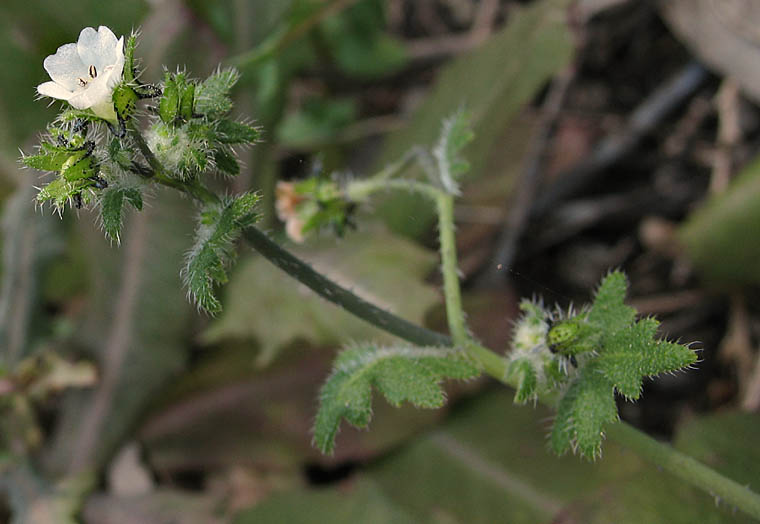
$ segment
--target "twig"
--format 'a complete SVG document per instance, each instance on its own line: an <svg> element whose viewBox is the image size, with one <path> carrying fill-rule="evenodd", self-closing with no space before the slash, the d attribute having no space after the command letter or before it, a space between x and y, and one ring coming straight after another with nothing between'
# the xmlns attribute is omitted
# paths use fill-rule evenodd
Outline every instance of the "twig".
<svg viewBox="0 0 760 524"><path fill-rule="evenodd" d="M250 245L271 262L327 300L375 326L417 345L448 346L464 341L467 354L480 365L484 372L505 384L512 385L507 377L507 359L462 335L458 326L452 330L455 340L447 336L411 323L366 301L322 275L269 239L265 234L253 226L244 230L244 237ZM608 434L621 444L684 481L709 493L753 516L760 517L760 495L665 444L660 443L623 422L609 426ZM446 220L452 227L448 228L453 236L453 207L450 196L447 201L440 197L439 202ZM449 256L445 274L456 277L456 259ZM198 191L188 190L190 194L198 198ZM454 240L450 238L445 241L450 244ZM462 314L460 306L458 314Z"/></svg>
<svg viewBox="0 0 760 524"><path fill-rule="evenodd" d="M605 170L634 149L641 139L655 128L659 123L688 97L695 92L707 78L707 71L698 63L692 62L661 86L636 108L622 131L607 137L596 147L589 158L557 176L556 181L544 191L536 201L531 212L532 217L541 217L561 200L575 194L595 181Z"/></svg>

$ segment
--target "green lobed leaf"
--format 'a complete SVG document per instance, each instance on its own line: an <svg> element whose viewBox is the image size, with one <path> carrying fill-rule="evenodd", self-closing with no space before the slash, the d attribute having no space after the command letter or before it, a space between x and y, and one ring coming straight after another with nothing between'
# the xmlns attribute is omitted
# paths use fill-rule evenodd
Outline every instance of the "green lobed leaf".
<svg viewBox="0 0 760 524"><path fill-rule="evenodd" d="M470 126L470 118L464 111L459 110L452 116L444 120L438 141L432 152L437 164L439 180L445 190L450 193L456 195L460 193L458 181L469 169L470 165L466 158L461 155L463 148L474 139L474 134Z"/></svg>
<svg viewBox="0 0 760 524"><path fill-rule="evenodd" d="M635 319L636 313L635 309L624 304L628 286L626 276L620 271L611 271L602 281L595 295L592 307L588 315L588 322L598 329L608 332L615 332L631 325Z"/></svg>
<svg viewBox="0 0 760 524"><path fill-rule="evenodd" d="M62 177L55 179L40 189L36 197L37 201L43 203L50 200L57 209L62 210L67 202L76 196L75 195L80 194L85 202L87 202L90 194L83 191L92 185L92 180L85 178L76 179L69 181Z"/></svg>
<svg viewBox="0 0 760 524"><path fill-rule="evenodd" d="M688 366L696 362L696 353L684 345L654 339L660 322L652 318L646 318L608 337L605 337L604 348L597 359L601 371L614 383L615 387L621 394L630 399L638 399L641 393L643 377L677 370Z"/></svg>
<svg viewBox="0 0 760 524"><path fill-rule="evenodd" d="M61 178L69 182L78 181L91 178L97 174L97 163L94 157L85 151L81 151L71 155L64 163L61 169Z"/></svg>
<svg viewBox="0 0 760 524"><path fill-rule="evenodd" d="M200 223L197 231L195 244L188 254L186 264L181 274L198 307L212 314L221 312L221 303L214 293L214 284L227 282L226 266L230 264L234 258L233 242L239 236L241 229L252 225L259 218L255 208L259 198L257 193L245 193L234 198L227 198L217 205L207 207L201 215Z"/></svg>
<svg viewBox="0 0 760 524"><path fill-rule="evenodd" d="M60 171L73 154L79 159L85 151L72 151L72 149L60 145L56 145L48 142L42 142L39 147L39 153L35 155L24 156L22 160L25 165L34 169L46 171ZM57 128L52 128L50 132L57 133L62 133L63 131Z"/></svg>
<svg viewBox="0 0 760 524"><path fill-rule="evenodd" d="M314 428L314 444L324 453L332 453L340 423L343 418L356 427L367 427L372 417L371 394L372 386L381 392L392 405L398 406L407 401L420 408L437 408L445 403L445 395L439 384L444 378L467 379L478 375L478 369L463 358L461 353L455 350L439 348L426 348L358 346L344 351L338 356L332 373L322 388L320 395L320 405Z"/></svg>
<svg viewBox="0 0 760 524"><path fill-rule="evenodd" d="M238 71L232 67L225 69L220 69L198 85L195 92L195 111L200 114L213 118L221 116L229 112L232 108L232 102L229 96L230 91L237 82L240 76Z"/></svg>
<svg viewBox="0 0 760 524"><path fill-rule="evenodd" d="M559 403L550 439L550 445L554 452L561 455L570 449L577 451L584 457L593 459L601 455L604 425L619 420L614 395L613 384L601 373L595 363L590 363L581 370L580 375L571 385Z"/></svg>
<svg viewBox="0 0 760 524"><path fill-rule="evenodd" d="M42 153L35 155L24 156L22 160L25 165L34 169L46 171L59 171L70 155L68 152L51 152L49 153Z"/></svg>

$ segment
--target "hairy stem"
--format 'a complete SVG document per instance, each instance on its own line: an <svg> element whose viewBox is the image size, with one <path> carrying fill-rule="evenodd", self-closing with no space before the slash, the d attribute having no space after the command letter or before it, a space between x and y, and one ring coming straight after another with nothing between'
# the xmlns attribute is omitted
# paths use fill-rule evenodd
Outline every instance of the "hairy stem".
<svg viewBox="0 0 760 524"><path fill-rule="evenodd" d="M608 437L623 446L636 452L640 457L669 472L678 478L714 496L717 502L726 502L729 506L737 508L754 517L760 519L760 496L748 488L721 474L689 456L675 450L671 447L656 440L624 422L620 422L610 426L607 431Z"/></svg>
<svg viewBox="0 0 760 524"><path fill-rule="evenodd" d="M388 179L385 171L381 171L378 175L367 179L354 181L350 183L346 190L346 196L353 201L363 201L373 194L384 191L395 190L399 190L419 193L428 197L435 201L438 197L440 191L426 183L403 179Z"/></svg>
<svg viewBox="0 0 760 524"><path fill-rule="evenodd" d="M448 325L454 344L459 347L464 347L470 340L465 322L460 290L456 248L453 209L453 196L440 191L436 199L439 222L439 237L445 300Z"/></svg>
<svg viewBox="0 0 760 524"><path fill-rule="evenodd" d="M319 273L268 238L266 234L253 226L244 231L244 238L253 248L275 265L331 302L375 326L417 345L426 346L451 346L451 340L445 335L420 327L405 320L368 302L330 280Z"/></svg>

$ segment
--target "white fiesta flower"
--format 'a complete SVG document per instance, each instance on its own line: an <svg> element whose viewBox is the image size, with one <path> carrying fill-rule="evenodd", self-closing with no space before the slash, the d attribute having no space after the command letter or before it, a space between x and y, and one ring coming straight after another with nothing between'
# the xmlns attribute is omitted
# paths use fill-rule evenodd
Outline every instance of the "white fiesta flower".
<svg viewBox="0 0 760 524"><path fill-rule="evenodd" d="M113 122L117 120L112 99L113 87L121 81L124 64L123 35L119 40L108 27L100 26L97 31L93 28L87 27L82 30L76 43L70 43L59 47L56 53L47 57L42 64L52 80L39 85L36 89L40 95L67 101L75 109L91 109L97 116Z"/></svg>

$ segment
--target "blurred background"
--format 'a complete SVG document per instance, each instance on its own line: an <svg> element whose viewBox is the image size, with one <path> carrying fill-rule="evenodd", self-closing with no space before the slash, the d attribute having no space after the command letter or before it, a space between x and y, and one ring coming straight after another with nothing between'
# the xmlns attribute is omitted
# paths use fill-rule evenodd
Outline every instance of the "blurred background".
<svg viewBox="0 0 760 524"><path fill-rule="evenodd" d="M353 340L394 340L314 296L244 246L223 295L225 311L215 319L198 313L186 298L178 270L191 241L196 213L191 202L158 190L141 213L128 216L120 246L105 241L95 214L83 208L58 215L33 204L44 175L19 168L20 151L30 153L59 106L35 100L35 87L48 79L41 61L88 26L108 25L118 36L138 29L143 82L154 82L178 67L201 79L221 65L239 67L233 115L252 119L264 128L264 142L238 154L246 166L237 178L211 182L217 191L260 190L264 197L263 226L304 259L363 296L414 322L445 331L433 210L414 197L390 195L358 213L357 228L338 240L327 233L298 246L287 240L274 212L274 185L320 172L370 175L414 146L432 144L443 119L461 107L470 112L476 137L466 152L472 167L455 210L466 311L475 334L495 351L506 351L519 297L535 295L562 306L585 303L608 268L623 268L631 281L632 306L663 321L662 333L701 349L698 369L648 382L641 402L620 404L622 418L756 489L760 484L760 384L758 283L760 278L760 6L751 0L576 0L81 0L76 2L3 0L0 8L0 208L2 212L0 318L0 521L59 523L74 515L91 523L324 522L736 522L743 518L607 442L604 459L591 465L573 457L554 458L544 447L550 412L512 405L512 392L487 380L452 385L446 410L393 409L376 397L370 432L343 428L334 457L322 456L309 444L318 391L337 349Z"/></svg>

